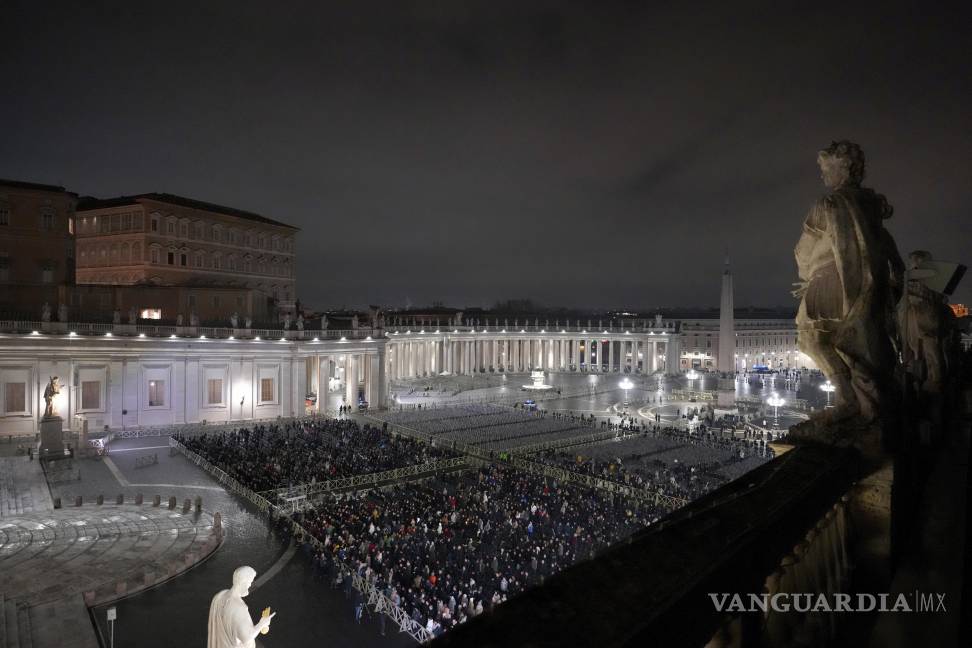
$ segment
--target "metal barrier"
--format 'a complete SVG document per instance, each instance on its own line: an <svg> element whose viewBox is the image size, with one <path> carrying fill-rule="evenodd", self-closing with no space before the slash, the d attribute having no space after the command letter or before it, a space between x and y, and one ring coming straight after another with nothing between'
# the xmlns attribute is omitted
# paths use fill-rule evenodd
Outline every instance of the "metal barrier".
<svg viewBox="0 0 972 648"><path fill-rule="evenodd" d="M174 435L193 436L210 433L232 432L242 428L251 428L256 425L273 424L285 425L294 422L308 422L324 417L324 415L309 415L310 416L261 418L224 422L175 424L156 426L145 426L120 430L111 428L109 431L115 439L122 438L137 438L153 436L170 436Z"/></svg>
<svg viewBox="0 0 972 648"><path fill-rule="evenodd" d="M242 497L256 506L258 510L268 515L272 513L288 520L294 538L311 544L315 550L325 551L327 547L301 525L296 522L284 511L242 484L223 470L217 467L199 455L189 450L177 440L170 437L169 445L185 455L190 462L206 471L231 492ZM434 637L422 626L411 619L405 611L391 602L390 598L378 591L374 584L361 577L348 563L342 561L338 564L352 574L352 585L361 593L368 604L374 607L376 613L384 613L397 623L401 632L405 632L419 643L426 643Z"/></svg>
<svg viewBox="0 0 972 648"><path fill-rule="evenodd" d="M258 493L262 496L274 499L288 497L309 497L335 491L362 490L367 490L382 482L410 477L423 474L463 467L468 467L468 462L464 456L445 459L393 469L381 472L356 475L319 482L312 484L302 484L292 487L275 489Z"/></svg>

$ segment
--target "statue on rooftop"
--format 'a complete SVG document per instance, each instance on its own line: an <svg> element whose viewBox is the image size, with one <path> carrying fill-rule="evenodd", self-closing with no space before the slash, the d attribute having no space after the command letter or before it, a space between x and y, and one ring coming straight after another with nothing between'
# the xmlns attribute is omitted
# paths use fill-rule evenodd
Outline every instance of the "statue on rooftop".
<svg viewBox="0 0 972 648"><path fill-rule="evenodd" d="M118 326L121 322L121 313L119 309L115 308L113 312L113 324Z"/></svg>
<svg viewBox="0 0 972 648"><path fill-rule="evenodd" d="M796 437L818 437L835 432L841 421L853 426L865 426L893 412L894 400L892 378L895 366L896 323L894 309L902 294L904 265L884 221L891 217L893 209L884 196L861 184L865 174L865 156L858 144L842 140L819 152L817 160L828 192L812 206L804 222L802 234L794 250L800 280L792 294L801 300L796 319L800 349L811 358L835 386L836 406L791 429Z"/></svg>
<svg viewBox="0 0 972 648"><path fill-rule="evenodd" d="M230 318L231 327L234 329L238 329L239 320L239 316L237 312L233 312Z"/></svg>
<svg viewBox="0 0 972 648"><path fill-rule="evenodd" d="M49 303L45 302L42 307L42 322L50 322L51 316L51 307Z"/></svg>
<svg viewBox="0 0 972 648"><path fill-rule="evenodd" d="M254 625L243 598L248 595L256 573L252 567L244 566L234 570L232 588L221 591L212 598L209 616L207 648L254 648L257 635L268 633L271 621L276 613L270 613L269 608L265 609L259 621Z"/></svg>
<svg viewBox="0 0 972 648"><path fill-rule="evenodd" d="M302 314L298 314L297 321L296 319L296 324L297 330L302 331L304 330L305 322Z"/></svg>
<svg viewBox="0 0 972 648"><path fill-rule="evenodd" d="M68 322L68 309L67 304L61 303L58 308L58 317L60 322Z"/></svg>
<svg viewBox="0 0 972 648"><path fill-rule="evenodd" d="M946 365L946 343L949 336L949 324L951 313L945 295L929 287L925 281L936 276L937 272L932 266L932 255L926 251L913 251L908 258L907 281L907 294L900 317L901 321L904 363L907 370L914 377L917 389L926 394L941 394L945 385Z"/></svg>
<svg viewBox="0 0 972 648"><path fill-rule="evenodd" d="M129 324L133 325L137 324L138 311L134 305L129 310L128 316Z"/></svg>

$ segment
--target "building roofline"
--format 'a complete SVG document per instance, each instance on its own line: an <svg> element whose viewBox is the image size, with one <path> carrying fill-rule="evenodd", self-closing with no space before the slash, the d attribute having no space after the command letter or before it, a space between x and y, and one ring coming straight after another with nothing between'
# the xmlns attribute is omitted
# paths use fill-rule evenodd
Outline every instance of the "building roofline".
<svg viewBox="0 0 972 648"><path fill-rule="evenodd" d="M77 197L76 193L68 191L62 186L44 184L38 183L0 178L0 186L16 188L37 190L61 193L65 193Z"/></svg>
<svg viewBox="0 0 972 648"><path fill-rule="evenodd" d="M129 205L139 204L143 201L154 201L204 211L212 212L258 222L265 224L300 231L297 227L280 222L255 213L235 208L193 199L166 193L151 192L129 196L122 196L105 199L99 199L87 196L83 198L76 211L87 211Z"/></svg>

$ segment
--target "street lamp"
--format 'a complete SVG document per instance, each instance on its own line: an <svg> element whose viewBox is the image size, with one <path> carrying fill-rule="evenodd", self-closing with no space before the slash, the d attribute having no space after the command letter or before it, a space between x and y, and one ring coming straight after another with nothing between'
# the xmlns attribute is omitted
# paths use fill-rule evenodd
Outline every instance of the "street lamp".
<svg viewBox="0 0 972 648"><path fill-rule="evenodd" d="M597 376L593 374L592 373L589 377L590 388L592 397L593 398L595 392L595 388L597 380Z"/></svg>
<svg viewBox="0 0 972 648"><path fill-rule="evenodd" d="M624 407L626 411L629 400L628 402L628 396L629 390L635 386L630 379L626 377L619 383L619 387L624 391Z"/></svg>
<svg viewBox="0 0 972 648"><path fill-rule="evenodd" d="M785 404L786 401L775 392L773 392L770 398L767 399L766 403L774 408L774 427L778 428L778 409Z"/></svg>
<svg viewBox="0 0 972 648"><path fill-rule="evenodd" d="M836 390L836 386L829 380L819 388L827 394L827 403L826 407L831 407L831 394Z"/></svg>

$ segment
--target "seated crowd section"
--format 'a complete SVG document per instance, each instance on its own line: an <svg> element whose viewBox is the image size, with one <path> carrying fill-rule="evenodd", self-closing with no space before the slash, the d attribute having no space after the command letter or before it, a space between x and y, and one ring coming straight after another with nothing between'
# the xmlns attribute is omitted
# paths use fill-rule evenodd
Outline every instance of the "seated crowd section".
<svg viewBox="0 0 972 648"><path fill-rule="evenodd" d="M671 512L671 500L625 496L553 478L544 465L662 492L684 500L694 499L772 458L772 451L762 439L738 438L721 428L696 433L634 421L612 425L620 434L593 444L588 437L600 427L593 419L566 413L532 412L490 404L467 404L454 407L413 409L376 413L382 427L359 423L350 418L301 420L177 438L182 444L257 492L416 465L456 455L450 448L453 441L495 451L496 461L483 459L478 468L342 494L324 493L302 511L274 513L280 533L292 533L286 514L322 544L303 543L318 571L356 600L356 614L361 615L363 598L351 585L352 571L381 591L413 620L435 635L494 606L576 562L584 560ZM502 461L508 448L564 438L571 446L523 456L536 463L536 471L514 469Z"/></svg>
<svg viewBox="0 0 972 648"><path fill-rule="evenodd" d="M259 425L230 432L211 433L194 436L173 436L188 449L221 468L241 483L256 492L318 482L350 476L379 472L425 463L454 455L448 450L435 448L406 437L396 437L378 427L360 424L351 419L316 419L278 424Z"/></svg>
<svg viewBox="0 0 972 648"><path fill-rule="evenodd" d="M662 506L623 500L599 490L558 483L551 479L492 464L463 475L446 476L421 484L405 484L383 491L372 491L342 498L334 496L295 516L307 530L324 543L324 548L313 556L317 564L330 578L342 579L342 564L346 563L395 601L416 621L435 635L500 603L578 561L585 559L670 512Z"/></svg>

